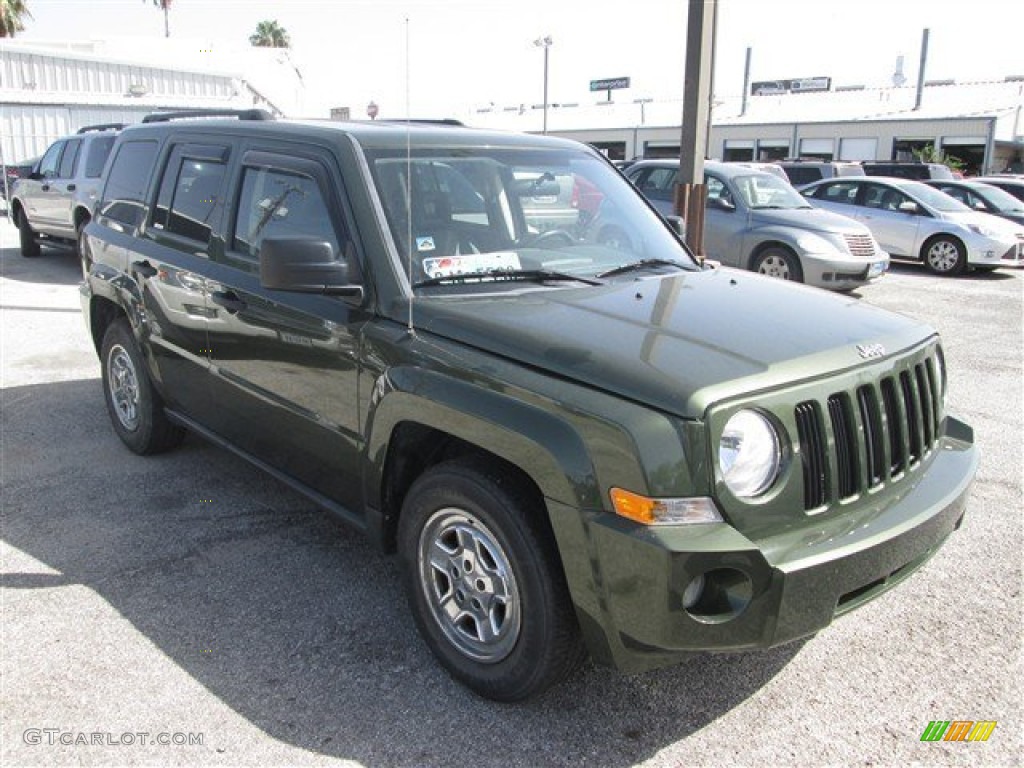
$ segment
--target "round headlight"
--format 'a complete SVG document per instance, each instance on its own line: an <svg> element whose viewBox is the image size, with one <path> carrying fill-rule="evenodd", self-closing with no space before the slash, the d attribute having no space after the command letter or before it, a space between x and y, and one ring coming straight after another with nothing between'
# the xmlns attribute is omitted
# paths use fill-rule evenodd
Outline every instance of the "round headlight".
<svg viewBox="0 0 1024 768"><path fill-rule="evenodd" d="M727 421L720 439L718 454L719 469L726 484L732 493L738 497L747 498L755 497L768 489L778 476L781 460L780 442L776 430L764 416L753 410L740 410Z"/></svg>

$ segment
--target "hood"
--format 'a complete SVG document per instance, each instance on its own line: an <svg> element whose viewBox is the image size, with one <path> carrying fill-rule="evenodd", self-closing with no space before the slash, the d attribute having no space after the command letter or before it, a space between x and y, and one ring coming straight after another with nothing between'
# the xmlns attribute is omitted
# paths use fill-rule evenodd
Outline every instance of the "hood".
<svg viewBox="0 0 1024 768"><path fill-rule="evenodd" d="M711 403L753 391L773 388L869 364L858 352L857 345L882 344L889 356L920 343L934 333L927 326L869 305L857 299L741 271L720 269L624 282L595 287L542 289L502 296L424 299L416 302L416 329L456 341L685 418L700 418Z"/></svg>
<svg viewBox="0 0 1024 768"><path fill-rule="evenodd" d="M984 212L968 210L969 211L941 212L945 220L955 222L966 226L971 225L978 226L999 233L1000 235L1012 237L1021 232L1021 225L1007 218Z"/></svg>
<svg viewBox="0 0 1024 768"><path fill-rule="evenodd" d="M801 208L799 209L750 209L751 220L761 225L788 226L818 232L841 234L870 234L866 226L846 216L819 208Z"/></svg>

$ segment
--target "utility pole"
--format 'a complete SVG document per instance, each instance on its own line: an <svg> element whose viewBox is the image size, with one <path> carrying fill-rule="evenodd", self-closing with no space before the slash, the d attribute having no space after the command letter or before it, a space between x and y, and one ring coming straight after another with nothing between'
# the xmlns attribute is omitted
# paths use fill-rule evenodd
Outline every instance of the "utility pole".
<svg viewBox="0 0 1024 768"><path fill-rule="evenodd" d="M706 188L704 181L704 159L707 149L710 121L713 72L715 27L718 0L688 0L688 15L679 179L675 192L675 211L686 221L686 242L699 258L704 258L703 239Z"/></svg>
<svg viewBox="0 0 1024 768"><path fill-rule="evenodd" d="M535 40L534 45L543 49L543 133L547 134L549 100L548 93L549 55L549 49L553 42L552 37L548 35Z"/></svg>

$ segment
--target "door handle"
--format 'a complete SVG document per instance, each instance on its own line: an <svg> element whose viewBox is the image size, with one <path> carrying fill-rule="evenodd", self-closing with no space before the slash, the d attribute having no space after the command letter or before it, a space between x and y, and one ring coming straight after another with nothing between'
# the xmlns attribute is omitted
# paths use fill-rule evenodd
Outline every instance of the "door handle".
<svg viewBox="0 0 1024 768"><path fill-rule="evenodd" d="M236 295L233 291L227 291L225 292L213 292L210 299L216 304L226 309L228 312L233 314L245 310L248 304Z"/></svg>
<svg viewBox="0 0 1024 768"><path fill-rule="evenodd" d="M70 182L67 186L67 191L75 191L76 189L76 184Z"/></svg>
<svg viewBox="0 0 1024 768"><path fill-rule="evenodd" d="M44 184L39 188L43 191L49 191L50 187L50 185L48 184Z"/></svg>
<svg viewBox="0 0 1024 768"><path fill-rule="evenodd" d="M132 263L132 271L144 278L152 278L158 274L158 270L151 265L148 261L137 261Z"/></svg>

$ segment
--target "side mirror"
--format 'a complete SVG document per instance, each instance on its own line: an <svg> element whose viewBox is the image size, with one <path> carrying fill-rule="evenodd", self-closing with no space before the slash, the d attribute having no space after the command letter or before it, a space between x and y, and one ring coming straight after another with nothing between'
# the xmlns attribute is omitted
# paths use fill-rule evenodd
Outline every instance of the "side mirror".
<svg viewBox="0 0 1024 768"><path fill-rule="evenodd" d="M685 238L686 228L685 220L681 217L676 215L669 215L665 217L670 226L677 235L681 238Z"/></svg>
<svg viewBox="0 0 1024 768"><path fill-rule="evenodd" d="M718 197L707 199L707 207L727 211L734 211L736 207L734 203L724 198Z"/></svg>
<svg viewBox="0 0 1024 768"><path fill-rule="evenodd" d="M28 174L28 178L32 180L39 181L44 178L42 173L35 169L34 169Z"/></svg>
<svg viewBox="0 0 1024 768"><path fill-rule="evenodd" d="M973 205L974 210L983 212L987 212L988 208L984 202L980 200L976 200Z"/></svg>
<svg viewBox="0 0 1024 768"><path fill-rule="evenodd" d="M900 212L917 215L920 211L918 204L912 201L905 201L899 204L898 209Z"/></svg>
<svg viewBox="0 0 1024 768"><path fill-rule="evenodd" d="M261 285L268 289L302 293L312 293L362 298L363 286L350 281L349 266L347 262L337 260L334 250L328 241L299 238L269 238L262 241L259 256Z"/></svg>

